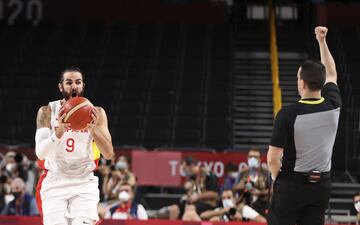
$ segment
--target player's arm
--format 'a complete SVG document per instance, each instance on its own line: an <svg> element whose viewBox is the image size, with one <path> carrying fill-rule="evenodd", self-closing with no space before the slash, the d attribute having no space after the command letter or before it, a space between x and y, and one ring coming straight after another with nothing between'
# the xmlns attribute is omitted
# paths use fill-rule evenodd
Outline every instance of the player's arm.
<svg viewBox="0 0 360 225"><path fill-rule="evenodd" d="M316 39L317 39L319 45L321 61L324 65L326 69L326 82L324 83L332 82L336 84L337 84L337 75L335 62L333 58L327 45L326 38L326 37L328 30L326 27L319 26L315 28Z"/></svg>
<svg viewBox="0 0 360 225"><path fill-rule="evenodd" d="M48 154L50 153L50 149L53 147L55 139L54 134L51 137L51 110L50 106L46 105L48 106L42 106L38 111L36 122L37 124L37 128L35 136L35 149L37 157L41 160L45 159Z"/></svg>
<svg viewBox="0 0 360 225"><path fill-rule="evenodd" d="M93 114L92 113L93 120L93 124L89 124L89 129L93 137L96 144L104 158L109 160L113 157L114 151L113 153L113 148L111 136L108 127L108 122L106 113L104 109L100 107L94 107Z"/></svg>
<svg viewBox="0 0 360 225"><path fill-rule="evenodd" d="M274 179L278 176L281 166L281 158L283 154L283 148L272 146L270 144L269 149L267 155L267 161L268 167L270 171L272 178L273 179Z"/></svg>
<svg viewBox="0 0 360 225"><path fill-rule="evenodd" d="M61 138L66 130L68 125L61 122L66 115L67 114L63 113L63 108L60 109L58 117L59 125L55 132L51 133L51 109L49 105L45 106L42 106L38 111L36 123L37 123L37 128L35 138L35 149L37 157L41 160L45 159L49 154L54 147L59 143Z"/></svg>

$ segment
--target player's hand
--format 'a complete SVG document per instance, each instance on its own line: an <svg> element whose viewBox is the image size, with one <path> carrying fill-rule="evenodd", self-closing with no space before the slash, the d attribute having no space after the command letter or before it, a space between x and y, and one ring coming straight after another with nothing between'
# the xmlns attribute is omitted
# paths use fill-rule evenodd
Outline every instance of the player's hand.
<svg viewBox="0 0 360 225"><path fill-rule="evenodd" d="M92 133L93 133L96 128L97 124L98 126L99 120L99 110L95 107L94 106L91 113L92 121L92 122L88 124L88 128L91 134Z"/></svg>
<svg viewBox="0 0 360 225"><path fill-rule="evenodd" d="M328 28L326 27L321 26L317 26L314 30L315 31L316 39L320 42L326 41L325 40L328 30Z"/></svg>
<svg viewBox="0 0 360 225"><path fill-rule="evenodd" d="M57 116L58 126L56 130L55 131L55 135L59 138L61 138L70 125L70 123L64 123L64 121L63 121L67 114L65 112L64 114L64 109L63 105L65 101L66 100L62 100L60 101L61 107L59 111Z"/></svg>

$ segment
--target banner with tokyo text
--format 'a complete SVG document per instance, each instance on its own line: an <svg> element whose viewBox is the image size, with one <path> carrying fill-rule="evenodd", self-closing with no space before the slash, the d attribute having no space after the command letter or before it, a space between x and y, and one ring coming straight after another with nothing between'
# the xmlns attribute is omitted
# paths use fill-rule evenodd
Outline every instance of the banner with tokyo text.
<svg viewBox="0 0 360 225"><path fill-rule="evenodd" d="M225 168L226 164L231 163L238 165L239 169L243 167L247 166L247 152L233 152L223 153L201 152L193 152L185 151L187 152L177 151L151 151L133 150L131 154L132 162L132 170L138 179L137 183L140 185L159 186L182 186L182 181L185 175L180 165L182 157L191 156L196 159L200 165L212 171L218 178L219 184L222 184L225 173ZM264 154L262 157L262 164L266 163Z"/></svg>

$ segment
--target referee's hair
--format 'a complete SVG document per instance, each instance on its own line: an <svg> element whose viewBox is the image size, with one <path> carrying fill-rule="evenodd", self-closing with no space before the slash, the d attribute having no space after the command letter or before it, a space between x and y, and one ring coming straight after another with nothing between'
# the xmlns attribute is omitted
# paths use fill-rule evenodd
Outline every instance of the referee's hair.
<svg viewBox="0 0 360 225"><path fill-rule="evenodd" d="M325 67L319 60L313 59L309 59L311 60L304 60L301 64L300 77L307 85L310 91L316 91L321 90L325 83L326 77L326 72Z"/></svg>

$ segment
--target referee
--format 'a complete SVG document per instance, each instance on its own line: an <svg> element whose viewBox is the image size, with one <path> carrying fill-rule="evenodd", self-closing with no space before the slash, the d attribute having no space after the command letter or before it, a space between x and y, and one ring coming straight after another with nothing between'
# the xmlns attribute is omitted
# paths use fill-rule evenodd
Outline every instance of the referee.
<svg viewBox="0 0 360 225"><path fill-rule="evenodd" d="M336 135L341 105L341 99L340 92L337 86L337 75L335 63L326 42L327 27L315 27L315 33L320 49L321 62L314 60L305 60L301 65L297 74L297 86L301 100L291 105L282 108L278 113L275 120L272 137L267 156L267 161L274 183L274 191L270 206L269 225L323 225L325 213L331 193L331 184L330 177L332 150Z"/></svg>

